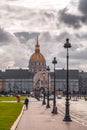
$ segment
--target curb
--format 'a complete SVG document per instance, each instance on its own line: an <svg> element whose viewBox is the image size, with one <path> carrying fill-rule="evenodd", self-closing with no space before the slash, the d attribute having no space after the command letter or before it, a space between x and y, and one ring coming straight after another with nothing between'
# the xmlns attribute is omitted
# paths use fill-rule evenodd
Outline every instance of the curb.
<svg viewBox="0 0 87 130"><path fill-rule="evenodd" d="M16 130L17 127L22 116L24 112L24 105L20 114L14 123L11 127L10 130Z"/></svg>

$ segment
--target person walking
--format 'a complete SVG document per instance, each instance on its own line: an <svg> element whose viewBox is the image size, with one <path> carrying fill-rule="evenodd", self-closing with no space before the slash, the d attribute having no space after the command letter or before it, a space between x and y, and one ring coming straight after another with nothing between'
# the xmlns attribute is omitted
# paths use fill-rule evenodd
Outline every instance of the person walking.
<svg viewBox="0 0 87 130"><path fill-rule="evenodd" d="M27 96L24 102L24 103L26 107L26 111L28 108L29 100Z"/></svg>

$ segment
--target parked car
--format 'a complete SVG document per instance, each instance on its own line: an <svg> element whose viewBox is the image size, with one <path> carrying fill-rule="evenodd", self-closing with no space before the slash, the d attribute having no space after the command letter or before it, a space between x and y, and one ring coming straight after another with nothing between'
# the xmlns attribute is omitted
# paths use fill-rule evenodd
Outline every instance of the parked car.
<svg viewBox="0 0 87 130"><path fill-rule="evenodd" d="M54 95L50 95L49 98L49 100L53 100L54 99Z"/></svg>
<svg viewBox="0 0 87 130"><path fill-rule="evenodd" d="M84 97L85 101L87 101L87 97Z"/></svg>
<svg viewBox="0 0 87 130"><path fill-rule="evenodd" d="M63 96L59 95L58 94L57 99L62 99L62 97Z"/></svg>

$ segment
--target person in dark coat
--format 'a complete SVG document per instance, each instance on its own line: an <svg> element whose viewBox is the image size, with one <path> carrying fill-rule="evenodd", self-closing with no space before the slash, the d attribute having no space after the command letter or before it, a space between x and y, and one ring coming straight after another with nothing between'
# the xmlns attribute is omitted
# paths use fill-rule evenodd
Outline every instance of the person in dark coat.
<svg viewBox="0 0 87 130"><path fill-rule="evenodd" d="M24 103L26 107L26 111L28 109L29 99L27 97L24 102Z"/></svg>

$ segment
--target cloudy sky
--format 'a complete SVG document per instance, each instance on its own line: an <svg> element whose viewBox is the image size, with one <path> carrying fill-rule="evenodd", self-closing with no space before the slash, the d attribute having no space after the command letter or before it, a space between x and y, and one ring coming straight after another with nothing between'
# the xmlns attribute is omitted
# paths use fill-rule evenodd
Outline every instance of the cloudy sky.
<svg viewBox="0 0 87 130"><path fill-rule="evenodd" d="M71 43L72 47L69 51L70 61L69 59L70 68L73 69L77 69L87 71L87 0L4 0L0 2L0 69L15 68L27 68L30 56L34 53L34 49L36 42L36 37L39 36L39 41L41 49L41 53L46 57L47 66L48 64L52 70L53 66L52 63L53 57L57 58L58 63L56 67L59 68L66 68L66 50L63 46L66 41L66 38L69 38Z"/></svg>

